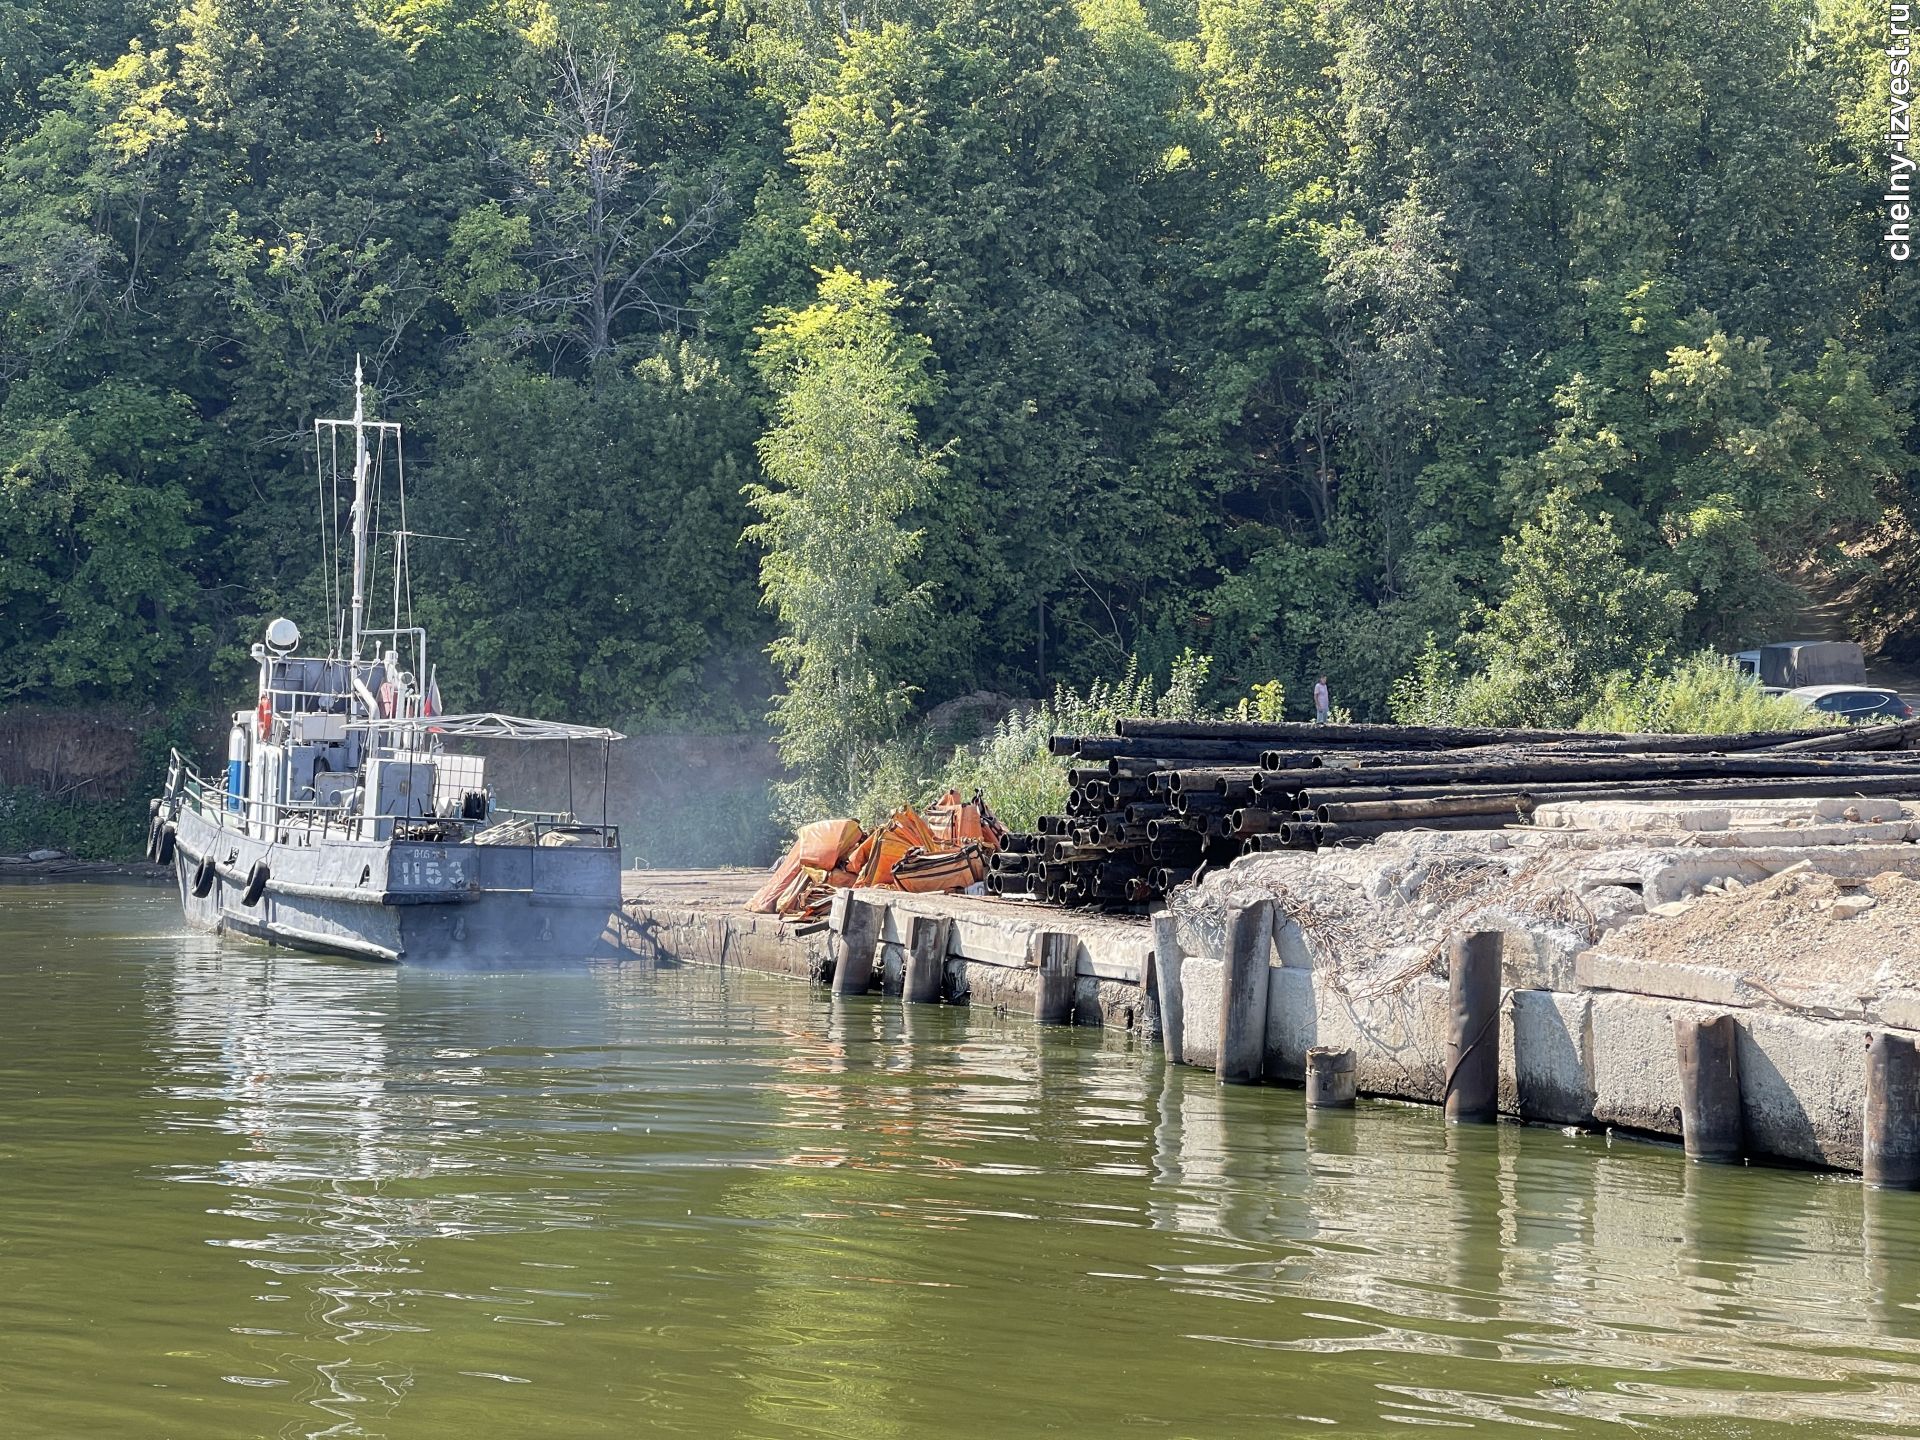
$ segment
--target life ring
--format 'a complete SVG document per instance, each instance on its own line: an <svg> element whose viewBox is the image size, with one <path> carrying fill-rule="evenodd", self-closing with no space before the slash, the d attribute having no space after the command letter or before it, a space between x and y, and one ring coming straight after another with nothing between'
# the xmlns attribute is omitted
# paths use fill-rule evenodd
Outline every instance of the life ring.
<svg viewBox="0 0 1920 1440"><path fill-rule="evenodd" d="M242 904L249 907L256 905L262 896L270 878L270 869L263 861L255 863L249 872L241 897Z"/></svg>
<svg viewBox="0 0 1920 1440"><path fill-rule="evenodd" d="M195 870L191 884L191 893L196 898L205 898L211 891L216 875L215 862L210 854L202 858Z"/></svg>
<svg viewBox="0 0 1920 1440"><path fill-rule="evenodd" d="M156 863L163 866L171 865L175 852L175 827L163 822L160 827L154 857Z"/></svg>
<svg viewBox="0 0 1920 1440"><path fill-rule="evenodd" d="M271 739L273 718L272 700L270 696L262 695L257 710L257 725L259 737L263 742Z"/></svg>

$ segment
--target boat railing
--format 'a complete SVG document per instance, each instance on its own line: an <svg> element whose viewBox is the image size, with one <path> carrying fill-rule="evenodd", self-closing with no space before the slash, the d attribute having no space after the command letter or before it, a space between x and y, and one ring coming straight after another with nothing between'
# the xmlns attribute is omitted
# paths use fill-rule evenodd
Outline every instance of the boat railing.
<svg viewBox="0 0 1920 1440"><path fill-rule="evenodd" d="M259 801L207 783L177 750L170 753L165 801L174 817L186 806L219 829L290 844L326 838L363 839L362 817L344 805L318 806ZM371 819L392 821L392 838L397 840L513 844L597 843L611 849L619 845L619 826L583 822L570 813L511 810L495 806L484 819L461 816L376 816ZM492 832L500 832L490 841L484 838Z"/></svg>

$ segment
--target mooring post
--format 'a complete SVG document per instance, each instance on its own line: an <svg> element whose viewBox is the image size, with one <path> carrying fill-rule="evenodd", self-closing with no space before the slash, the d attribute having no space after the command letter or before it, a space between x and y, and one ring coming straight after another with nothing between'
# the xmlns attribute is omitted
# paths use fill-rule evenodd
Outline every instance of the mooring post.
<svg viewBox="0 0 1920 1440"><path fill-rule="evenodd" d="M1179 944L1176 921L1170 913L1161 913L1152 920L1153 950L1151 964L1154 1003L1157 1009L1161 1039L1169 1064L1184 1064L1183 956Z"/></svg>
<svg viewBox="0 0 1920 1440"><path fill-rule="evenodd" d="M910 918L902 990L903 1001L913 1003L934 1003L941 999L945 961L949 943L950 921L947 917L915 915Z"/></svg>
<svg viewBox="0 0 1920 1440"><path fill-rule="evenodd" d="M1273 902L1265 899L1233 906L1228 915L1222 976L1219 1044L1216 1071L1221 1083L1257 1083L1264 1073L1268 990L1273 933Z"/></svg>
<svg viewBox="0 0 1920 1440"><path fill-rule="evenodd" d="M1029 942L1029 962L1037 971L1035 993L1035 1020L1042 1024L1069 1024L1073 1008L1078 941L1074 935L1055 931L1035 932Z"/></svg>
<svg viewBox="0 0 1920 1440"><path fill-rule="evenodd" d="M1883 1032L1872 1033L1868 1045L1862 1154L1862 1177L1867 1184L1882 1188L1909 1189L1920 1187L1920 1061L1913 1038Z"/></svg>
<svg viewBox="0 0 1920 1440"><path fill-rule="evenodd" d="M871 986L874 962L884 914L884 908L849 894L846 899L839 929L832 992L836 996L864 994Z"/></svg>
<svg viewBox="0 0 1920 1440"><path fill-rule="evenodd" d="M1449 964L1449 1017L1444 1098L1446 1120L1451 1123L1492 1123L1497 1119L1499 1062L1498 1006L1501 987L1502 935L1494 931L1481 931L1453 939Z"/></svg>
<svg viewBox="0 0 1920 1440"><path fill-rule="evenodd" d="M1745 1153L1737 1047L1738 1027L1733 1015L1724 1013L1701 1019L1678 1015L1674 1021L1681 1090L1681 1107L1684 1150L1690 1160L1703 1163L1739 1163Z"/></svg>
<svg viewBox="0 0 1920 1440"><path fill-rule="evenodd" d="M1356 1059L1354 1050L1334 1047L1318 1046L1306 1051L1306 1103L1311 1108L1339 1109L1354 1107L1356 1098Z"/></svg>

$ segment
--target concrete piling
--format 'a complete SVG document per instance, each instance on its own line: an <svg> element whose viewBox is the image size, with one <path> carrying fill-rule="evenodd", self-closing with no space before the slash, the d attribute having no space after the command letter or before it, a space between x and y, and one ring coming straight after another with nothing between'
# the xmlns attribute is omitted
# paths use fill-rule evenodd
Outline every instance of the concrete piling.
<svg viewBox="0 0 1920 1440"><path fill-rule="evenodd" d="M1868 1185L1889 1189L1912 1189L1920 1186L1920 1061L1913 1038L1877 1031L1869 1036L1862 1145L1862 1178Z"/></svg>
<svg viewBox="0 0 1920 1440"><path fill-rule="evenodd" d="M914 914L910 919L908 941L905 958L902 995L904 1001L912 1003L934 1003L941 999L951 922L948 918Z"/></svg>
<svg viewBox="0 0 1920 1440"><path fill-rule="evenodd" d="M1333 1109L1354 1107L1356 1097L1356 1058L1352 1049L1318 1046L1306 1051L1306 1102L1309 1107Z"/></svg>
<svg viewBox="0 0 1920 1440"><path fill-rule="evenodd" d="M1272 949L1274 904L1269 899L1233 906L1228 916L1221 993L1220 1039L1216 1071L1221 1083L1257 1083L1264 1072L1270 954Z"/></svg>
<svg viewBox="0 0 1920 1440"><path fill-rule="evenodd" d="M832 992L836 996L865 994L871 985L875 958L883 919L882 907L860 899L849 892L841 892L843 896L837 896L832 924L837 940Z"/></svg>
<svg viewBox="0 0 1920 1440"><path fill-rule="evenodd" d="M1035 1020L1042 1024L1065 1024L1070 1022L1073 1008L1078 940L1073 934L1055 931L1035 932L1029 944L1029 962L1037 972L1035 990Z"/></svg>
<svg viewBox="0 0 1920 1440"><path fill-rule="evenodd" d="M1733 1015L1722 1013L1703 1019L1680 1015L1674 1020L1681 1093L1682 1135L1686 1157L1699 1163L1739 1163L1744 1157L1744 1129L1738 1061L1738 1027Z"/></svg>
<svg viewBox="0 0 1920 1440"><path fill-rule="evenodd" d="M1498 1115L1499 1046L1498 1019L1501 984L1502 937L1499 932L1483 931L1455 938L1450 951L1448 1029L1444 1098L1446 1119L1451 1123L1493 1123Z"/></svg>

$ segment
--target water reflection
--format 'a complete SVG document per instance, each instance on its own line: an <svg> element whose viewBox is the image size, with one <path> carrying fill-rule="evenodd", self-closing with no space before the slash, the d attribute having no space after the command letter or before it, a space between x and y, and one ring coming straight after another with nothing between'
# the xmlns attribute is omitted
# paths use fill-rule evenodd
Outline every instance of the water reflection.
<svg viewBox="0 0 1920 1440"><path fill-rule="evenodd" d="M27 1158L0 1207L12 1349L0 1350L0 1383L24 1433L464 1436L519 1433L863 1436L1106 1433L1136 1426L1196 1434L1379 1433L1389 1424L1592 1432L1920 1434L1920 1199L1802 1172L1688 1165L1674 1148L1510 1127L1447 1127L1433 1109L1365 1101L1357 1112L1307 1112L1297 1091L1225 1087L1096 1031L1037 1034L1027 1022L959 1008L830 1001L804 987L729 974L609 968L556 977L427 976L296 958L170 934L149 905L0 914L22 959L0 971L0 1154Z"/></svg>

